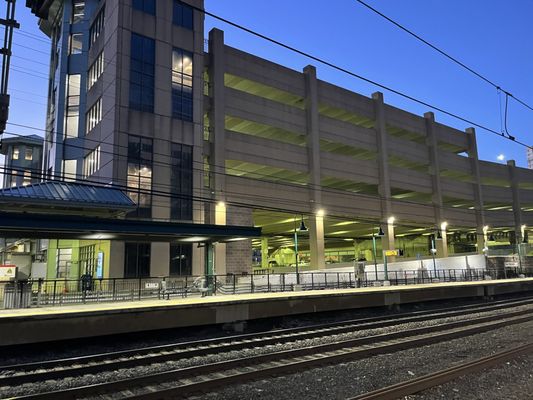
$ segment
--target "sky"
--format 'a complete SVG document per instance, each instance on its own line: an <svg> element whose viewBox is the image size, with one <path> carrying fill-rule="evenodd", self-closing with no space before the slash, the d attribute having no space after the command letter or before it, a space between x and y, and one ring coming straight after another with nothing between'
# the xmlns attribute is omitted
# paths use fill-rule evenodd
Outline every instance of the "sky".
<svg viewBox="0 0 533 400"><path fill-rule="evenodd" d="M415 39L353 0L290 0L251 1L247 0L205 0L206 10L361 75L497 131L502 131L503 95L501 108L496 89ZM527 0L449 0L445 1L429 0L365 0L371 5L475 70L533 107L533 23L533 1ZM45 122L49 52L49 40L38 29L37 20L24 5L25 1L18 1L15 18L21 23L21 29L15 31L9 88L11 95L9 122L38 128L30 129L8 124L6 133L42 135ZM308 64L316 65L318 78L368 96L377 91L382 91L388 104L422 115L430 109L290 52L207 16L205 34L214 27L224 30L226 44L300 71ZM498 162L514 159L518 166L526 167L526 148L477 127L479 159ZM519 140L533 145L533 112L511 100L509 104L507 126L509 133ZM437 121L464 131L468 124L435 111ZM1 1L0 15L5 15L5 2ZM506 157L503 161L496 159L501 153Z"/></svg>

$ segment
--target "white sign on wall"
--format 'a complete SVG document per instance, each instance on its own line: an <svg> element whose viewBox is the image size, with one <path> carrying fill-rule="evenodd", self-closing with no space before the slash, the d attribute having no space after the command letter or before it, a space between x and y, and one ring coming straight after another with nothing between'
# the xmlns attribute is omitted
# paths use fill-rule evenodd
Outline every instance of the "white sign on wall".
<svg viewBox="0 0 533 400"><path fill-rule="evenodd" d="M16 265L4 264L5 265L0 265L0 281L11 280L16 278L17 270L17 269Z"/></svg>

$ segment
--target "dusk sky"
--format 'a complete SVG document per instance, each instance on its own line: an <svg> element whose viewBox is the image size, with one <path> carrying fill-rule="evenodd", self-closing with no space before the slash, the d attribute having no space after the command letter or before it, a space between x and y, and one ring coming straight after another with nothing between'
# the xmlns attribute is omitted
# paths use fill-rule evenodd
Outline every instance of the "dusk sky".
<svg viewBox="0 0 533 400"><path fill-rule="evenodd" d="M498 131L502 128L496 89L416 40L353 0L316 1L286 0L255 1L243 0L205 0L207 10L388 86ZM532 106L533 100L533 43L529 38L533 37L533 2L526 0L501 1L493 0L460 1L410 0L398 1L368 0L369 4L439 47ZM25 1L18 1L16 16L22 28L15 31L9 89L12 95L9 121L38 128L34 130L8 124L6 131L19 134L43 134L48 75L49 41L38 29L37 20L24 5ZM316 64L319 78L368 96L375 91L383 91L387 103L420 115L430 109L294 54L208 17L206 21L206 34L214 26L225 31L226 44L298 70L309 64ZM477 128L480 158L498 163L497 155L504 154L506 160L514 158L519 166L526 167L526 148ZM533 112L511 100L507 122L509 133L519 140L533 144ZM436 112L436 120L463 130L469 125ZM5 5L3 1L1 15L5 14Z"/></svg>

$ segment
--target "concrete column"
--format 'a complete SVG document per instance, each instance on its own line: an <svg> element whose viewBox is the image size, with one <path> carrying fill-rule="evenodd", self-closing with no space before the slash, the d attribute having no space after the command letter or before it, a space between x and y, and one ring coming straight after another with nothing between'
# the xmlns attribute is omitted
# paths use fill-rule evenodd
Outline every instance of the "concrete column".
<svg viewBox="0 0 533 400"><path fill-rule="evenodd" d="M214 197L219 201L225 201L225 161L226 157L225 152L225 107L224 64L224 35L223 31L216 29L212 29L209 33L209 42L210 64L209 68L210 86L211 108L209 112L209 118L211 130L211 168L213 179L213 183Z"/></svg>
<svg viewBox="0 0 533 400"><path fill-rule="evenodd" d="M522 213L520 204L520 199L519 184L516 169L516 165L514 160L508 160L507 163L509 174L509 181L511 182L512 196L512 201L514 221L514 228L516 240L517 245L521 243L523 239L522 234Z"/></svg>
<svg viewBox="0 0 533 400"><path fill-rule="evenodd" d="M471 169L474 179L474 184L473 182L476 222L476 233L477 251L479 254L483 254L483 249L486 243L484 231L485 222L484 205L480 173L476 137L475 128L467 128L465 132L466 132L468 143L468 156L470 160Z"/></svg>
<svg viewBox="0 0 533 400"><path fill-rule="evenodd" d="M226 275L226 244L222 243L217 243L214 248L214 268L215 274L220 275ZM215 205L215 217L214 215L216 225L226 225L226 206L224 202L220 202Z"/></svg>
<svg viewBox="0 0 533 400"><path fill-rule="evenodd" d="M447 238L447 226L446 224L442 224L439 228L441 232L442 239L436 239L436 243L437 257L442 258L448 257Z"/></svg>
<svg viewBox="0 0 533 400"><path fill-rule="evenodd" d="M204 47L204 17L195 12L195 19L194 23L195 31L195 51L193 63L194 72L194 81L193 88L194 92L193 119L195 121L194 128L193 157L193 194L195 198L202 199L209 195L204 188L203 168L198 167L203 165L204 143L203 135L204 127L204 70L205 66ZM205 247L198 247L196 243L192 245L192 275L199 275L203 274L205 263ZM209 203L202 201L193 200L193 222L201 224L206 223L206 211L209 207ZM171 10L170 4L167 4L168 9Z"/></svg>
<svg viewBox="0 0 533 400"><path fill-rule="evenodd" d="M383 93L379 92L374 92L372 98L374 103L375 119L375 127L377 143L378 163L379 175L378 192L380 197L381 215L381 222L384 226L385 237L382 238L383 245L383 249L394 249L394 229L392 225L387 222L392 215L391 189L390 184L390 177L388 159L388 155L387 138L388 134L386 130L385 109Z"/></svg>
<svg viewBox="0 0 533 400"><path fill-rule="evenodd" d="M210 79L209 92L211 99L211 108L209 112L209 117L211 132L211 168L213 180L212 184L213 196L218 202L215 206L211 205L211 222L217 225L226 225L226 207L224 203L226 199L225 188L225 100L224 69L225 62L224 58L224 32L217 29L212 29L209 33L209 52L210 56L209 75ZM214 246L214 267L215 273L221 275L226 274L226 245L219 243Z"/></svg>
<svg viewBox="0 0 533 400"><path fill-rule="evenodd" d="M261 238L261 268L266 270L269 266L268 259L268 237L264 236L262 237Z"/></svg>
<svg viewBox="0 0 533 400"><path fill-rule="evenodd" d="M309 230L310 257L311 267L318 269L325 269L325 254L324 233L323 216L314 214L310 216L308 228Z"/></svg>
<svg viewBox="0 0 533 400"><path fill-rule="evenodd" d="M321 186L320 151L319 128L318 93L316 71L314 66L309 65L304 68L303 72L305 80L306 96L305 102L306 108L306 132L308 156L308 167L310 179L310 198L312 214L309 220L309 238L311 263L312 267L321 269L325 268L324 228L323 221L323 215L316 215L322 208Z"/></svg>
<svg viewBox="0 0 533 400"><path fill-rule="evenodd" d="M308 163L310 179L310 192L311 202L315 205L310 208L316 212L321 206L321 192L320 187L321 183L320 168L320 152L319 129L318 96L316 69L314 66L309 65L304 68L303 72L305 80L306 97L305 101L307 122L306 127L306 132L308 156Z"/></svg>
<svg viewBox="0 0 533 400"><path fill-rule="evenodd" d="M394 250L395 248L394 226L394 222L387 222L384 230L385 236L382 237L382 250ZM389 256L389 260L393 260L393 257Z"/></svg>
<svg viewBox="0 0 533 400"><path fill-rule="evenodd" d="M151 244L150 271L150 275L155 277L160 276L169 276L170 259L170 243L161 243L157 242Z"/></svg>
<svg viewBox="0 0 533 400"><path fill-rule="evenodd" d="M442 193L440 177L440 170L438 152L438 143L435 128L435 118L433 112L426 112L424 116L426 124L426 144L429 150L429 159L430 163L429 172L432 182L432 202L434 209L435 223L436 229L440 229L440 225L444 222L443 210ZM439 256L445 257L444 252L438 252ZM438 244L442 247L442 243Z"/></svg>

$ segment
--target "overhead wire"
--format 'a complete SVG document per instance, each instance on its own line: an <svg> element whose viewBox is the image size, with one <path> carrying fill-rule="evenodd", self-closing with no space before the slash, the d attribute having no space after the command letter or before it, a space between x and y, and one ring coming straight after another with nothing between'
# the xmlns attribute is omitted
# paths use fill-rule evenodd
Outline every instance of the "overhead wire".
<svg viewBox="0 0 533 400"><path fill-rule="evenodd" d="M450 60L468 71L495 88L498 92L501 91L506 95L506 102L510 97L531 111L533 111L533 107L503 88L498 84L475 70L451 55L407 28L405 26L394 20L362 0L354 0L356 1L373 12L385 19L397 27L415 38L439 53ZM514 141L517 139L508 133L507 129L504 130L510 140Z"/></svg>
<svg viewBox="0 0 533 400"><path fill-rule="evenodd" d="M500 133L493 129L452 112L446 110L441 107L437 106L416 98L401 91L380 83L372 79L363 76L317 56L316 56L258 32L201 8L193 5L186 4L195 10L225 23L271 43L324 65L348 75L383 89L414 102L440 112L451 117L502 137ZM515 139L514 142L527 148L531 148L531 146ZM504 139L512 140L509 137ZM184 4L182 0L177 0Z"/></svg>

